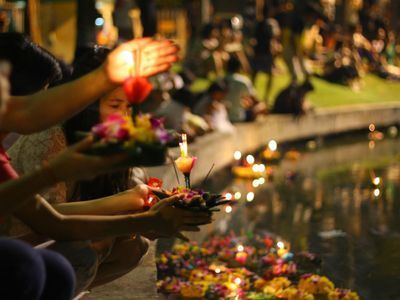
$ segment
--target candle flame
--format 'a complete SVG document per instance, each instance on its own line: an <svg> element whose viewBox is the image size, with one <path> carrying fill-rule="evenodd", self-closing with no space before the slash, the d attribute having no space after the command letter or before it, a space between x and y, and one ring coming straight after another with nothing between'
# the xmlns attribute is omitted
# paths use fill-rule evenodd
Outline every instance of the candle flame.
<svg viewBox="0 0 400 300"><path fill-rule="evenodd" d="M181 137L182 141L183 142L179 143L181 153L181 157L187 157L188 155L187 137L187 135L186 134L182 134Z"/></svg>

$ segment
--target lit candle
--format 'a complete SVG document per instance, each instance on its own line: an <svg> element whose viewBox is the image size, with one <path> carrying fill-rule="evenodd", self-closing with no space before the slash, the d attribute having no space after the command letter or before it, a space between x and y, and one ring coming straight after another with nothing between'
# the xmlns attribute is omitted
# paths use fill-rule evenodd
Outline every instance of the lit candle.
<svg viewBox="0 0 400 300"><path fill-rule="evenodd" d="M277 249L278 247L277 252L278 256L282 258L285 254L289 252L288 246L283 242L282 241L278 241L277 244Z"/></svg>
<svg viewBox="0 0 400 300"><path fill-rule="evenodd" d="M234 155L235 165L239 166L241 161L242 155L243 154L239 151L235 151L233 157Z"/></svg>
<svg viewBox="0 0 400 300"><path fill-rule="evenodd" d="M247 259L248 255L246 252L242 251L241 252L237 252L235 258L236 261L240 264L245 264Z"/></svg>
<svg viewBox="0 0 400 300"><path fill-rule="evenodd" d="M181 138L183 142L179 143L180 149L180 156L179 158L175 160L175 162L179 170L184 174L185 180L186 188L190 189L191 188L190 181L190 175L191 171L194 166L197 159L197 157L193 157L188 155L187 136L186 134L182 134Z"/></svg>

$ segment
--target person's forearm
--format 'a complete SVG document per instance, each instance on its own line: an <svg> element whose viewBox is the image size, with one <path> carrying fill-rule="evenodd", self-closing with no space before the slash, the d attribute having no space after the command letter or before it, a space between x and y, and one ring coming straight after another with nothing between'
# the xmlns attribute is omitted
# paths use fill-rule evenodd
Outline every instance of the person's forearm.
<svg viewBox="0 0 400 300"><path fill-rule="evenodd" d="M85 240L101 238L113 237L135 233L139 234L141 233L148 232L151 226L154 222L154 216L150 212L146 212L133 215L109 216L92 216L82 215L78 216L74 215L68 216L63 215L57 212L49 203L39 196L36 196L36 200L29 203L16 212L16 216L38 234L52 238L56 240Z"/></svg>
<svg viewBox="0 0 400 300"><path fill-rule="evenodd" d="M8 107L9 111L4 117L0 125L0 130L7 132L11 131L23 134L28 134L42 130L62 122L78 112L99 98L100 96L116 87L117 86L109 81L102 68L100 68L74 81L55 87L45 91L41 91L32 95L20 97L11 97Z"/></svg>
<svg viewBox="0 0 400 300"><path fill-rule="evenodd" d="M93 200L63 203L52 205L60 213L66 215L112 215L129 212L133 212L138 211L142 209L144 204L142 199L135 199L130 192L127 192L103 198Z"/></svg>
<svg viewBox="0 0 400 300"><path fill-rule="evenodd" d="M120 236L122 235L139 234L144 233L149 231L149 224L153 221L153 216L147 212L131 215L109 216L65 216L61 226L63 226L62 230L53 233L50 237L59 240L80 240L97 239Z"/></svg>
<svg viewBox="0 0 400 300"><path fill-rule="evenodd" d="M39 192L45 188L50 186L54 184L57 180L51 175L50 170L45 168L20 177L16 179L7 181L7 182L0 184L0 215L12 213L19 208L24 205L28 201L32 201L35 194Z"/></svg>

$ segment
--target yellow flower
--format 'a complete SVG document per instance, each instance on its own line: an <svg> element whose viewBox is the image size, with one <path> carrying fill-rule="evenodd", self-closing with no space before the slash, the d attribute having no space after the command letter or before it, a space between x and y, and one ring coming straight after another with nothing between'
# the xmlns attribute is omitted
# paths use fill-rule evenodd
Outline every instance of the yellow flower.
<svg viewBox="0 0 400 300"><path fill-rule="evenodd" d="M137 141L144 143L153 143L155 140L155 135L154 131L144 128L135 128L135 130L134 134Z"/></svg>
<svg viewBox="0 0 400 300"><path fill-rule="evenodd" d="M142 128L150 130L152 129L152 125L150 120L150 116L151 115L147 114L136 115L135 121L136 127Z"/></svg>
<svg viewBox="0 0 400 300"><path fill-rule="evenodd" d="M335 289L334 285L329 279L324 276L314 275L309 276L311 277L303 278L301 279L298 285L299 289L314 295L321 294L326 294Z"/></svg>
<svg viewBox="0 0 400 300"><path fill-rule="evenodd" d="M314 300L314 296L308 293L303 292L299 290L295 287L291 286L292 287L287 288L277 295L277 297L289 300Z"/></svg>
<svg viewBox="0 0 400 300"><path fill-rule="evenodd" d="M328 300L359 300L359 298L358 294L352 291L346 290L344 296L341 290L337 289L334 290L329 292L328 295Z"/></svg>
<svg viewBox="0 0 400 300"><path fill-rule="evenodd" d="M180 292L182 297L185 299L185 298L194 299L204 299L205 294L207 290L207 285L203 283L199 283L201 284L191 285L187 286L182 288Z"/></svg>
<svg viewBox="0 0 400 300"><path fill-rule="evenodd" d="M262 289L267 285L267 281L263 280L265 279L260 278L258 279L254 282L254 288L258 291L264 290Z"/></svg>

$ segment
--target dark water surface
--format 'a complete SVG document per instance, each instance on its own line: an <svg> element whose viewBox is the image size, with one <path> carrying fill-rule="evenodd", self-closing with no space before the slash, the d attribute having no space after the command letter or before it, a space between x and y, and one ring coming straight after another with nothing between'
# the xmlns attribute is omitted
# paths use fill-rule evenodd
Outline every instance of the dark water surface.
<svg viewBox="0 0 400 300"><path fill-rule="evenodd" d="M319 254L323 261L322 272L334 281L337 286L355 289L363 299L372 300L400 299L400 139L386 139L371 143L364 134L344 137L326 142L315 151L308 151L304 145L285 145L286 151L292 147L299 149L302 154L298 161L282 160L274 169L274 179L255 187L253 180L239 180L233 178L228 169L213 175L206 188L213 191L230 192L240 198L231 213L221 212L216 217L216 221L203 232L201 238L206 238L208 233L217 232L224 234L232 230L239 234L250 231L265 230L275 233L291 243L293 252L308 250ZM249 193L254 193L255 197L252 202L245 201ZM376 177L380 178L379 184L372 183Z"/></svg>

